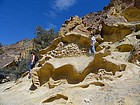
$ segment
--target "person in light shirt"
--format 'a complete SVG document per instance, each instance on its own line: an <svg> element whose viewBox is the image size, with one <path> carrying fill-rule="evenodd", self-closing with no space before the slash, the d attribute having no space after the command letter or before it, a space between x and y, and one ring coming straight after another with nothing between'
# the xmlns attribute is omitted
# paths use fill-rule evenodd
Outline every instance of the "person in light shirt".
<svg viewBox="0 0 140 105"><path fill-rule="evenodd" d="M96 40L94 36L92 36L90 42L90 46L91 44L89 51L90 56L93 52L95 54L96 53L95 46Z"/></svg>

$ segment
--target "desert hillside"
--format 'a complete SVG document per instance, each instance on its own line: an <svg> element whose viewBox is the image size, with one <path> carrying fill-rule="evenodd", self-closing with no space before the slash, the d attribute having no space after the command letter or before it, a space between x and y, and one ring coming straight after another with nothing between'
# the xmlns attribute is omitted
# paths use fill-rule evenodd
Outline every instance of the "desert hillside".
<svg viewBox="0 0 140 105"><path fill-rule="evenodd" d="M0 68L6 67L7 66L13 63L13 61L17 61L20 57L26 57L29 51L29 50L33 49L33 42L31 40L25 39L23 40L18 42L14 44L6 46L3 46L2 48L4 51L4 53L0 55L0 59L1 57L0 62Z"/></svg>
<svg viewBox="0 0 140 105"><path fill-rule="evenodd" d="M31 79L28 79L27 73L17 80L18 81L7 82L3 84L0 84L0 105L139 105L140 103L140 15L140 5L139 0L110 0L110 4L108 6L104 7L104 11L92 12L82 17L74 16L64 22L59 32L59 36L52 41L51 45L46 48L39 51L40 59L36 65L31 71ZM95 48L96 48L96 54L89 55L88 52L90 45L90 39L91 35L94 35L97 41Z"/></svg>

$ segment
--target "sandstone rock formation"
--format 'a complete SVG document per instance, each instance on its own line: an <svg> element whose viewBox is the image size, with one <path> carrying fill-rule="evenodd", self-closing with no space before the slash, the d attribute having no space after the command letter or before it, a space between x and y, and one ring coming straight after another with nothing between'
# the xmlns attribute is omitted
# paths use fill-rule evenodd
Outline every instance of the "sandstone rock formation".
<svg viewBox="0 0 140 105"><path fill-rule="evenodd" d="M35 68L31 72L32 79L27 79L27 75L14 83L11 82L6 84L2 84L0 88L0 104L11 105L19 104L28 105L139 105L140 103L140 41L140 28L139 15L135 14L139 12L140 5L138 0L111 0L110 4L104 8L106 10L96 13L92 13L88 14L81 18L77 16L72 17L63 24L58 37L53 41L51 45L46 48L39 51L39 55L41 59L38 62ZM96 50L98 52L94 55L88 56L88 50L90 46L90 37L93 33L97 39ZM130 14L132 10L136 16L134 17L126 14ZM12 98L14 93L14 100ZM9 102L7 104L7 98Z"/></svg>

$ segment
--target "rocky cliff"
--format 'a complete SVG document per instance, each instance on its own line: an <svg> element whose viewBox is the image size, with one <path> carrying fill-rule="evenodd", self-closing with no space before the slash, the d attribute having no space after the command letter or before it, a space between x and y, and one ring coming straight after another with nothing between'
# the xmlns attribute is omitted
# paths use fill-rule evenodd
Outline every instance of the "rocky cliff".
<svg viewBox="0 0 140 105"><path fill-rule="evenodd" d="M139 105L140 103L140 41L140 18L139 14L140 10L140 4L138 0L111 0L109 5L104 8L104 11L94 12L88 14L80 18L79 16L70 17L70 19L66 20L59 32L59 37L56 38L49 47L46 48L39 51L40 59L35 68L31 71L31 75L32 79L29 80L26 75L24 76L14 83L12 82L1 85L0 90L0 104L7 105L61 105ZM95 36L97 41L96 48L96 54L89 56L88 54L88 50L90 46L90 40L91 34Z"/></svg>
<svg viewBox="0 0 140 105"><path fill-rule="evenodd" d="M3 46L2 48L4 51L4 53L0 55L0 59L1 57L0 62L0 68L3 68L7 66L13 66L11 65L15 63L14 62L21 58L23 58L27 57L29 51L33 49L33 42L30 40L25 39L23 40L18 42L14 44L6 46Z"/></svg>

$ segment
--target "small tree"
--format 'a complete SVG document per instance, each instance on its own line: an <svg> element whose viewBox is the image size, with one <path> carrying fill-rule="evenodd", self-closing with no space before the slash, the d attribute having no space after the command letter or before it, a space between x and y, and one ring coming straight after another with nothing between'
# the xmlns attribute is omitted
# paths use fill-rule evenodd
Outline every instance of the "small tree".
<svg viewBox="0 0 140 105"><path fill-rule="evenodd" d="M43 49L44 48L48 46L53 39L57 36L58 36L58 33L55 33L54 29L53 28L49 30L45 30L42 28L40 27L42 26L38 26L37 28L36 26L35 32L36 38L34 38L33 42L34 40L34 44L37 50Z"/></svg>

